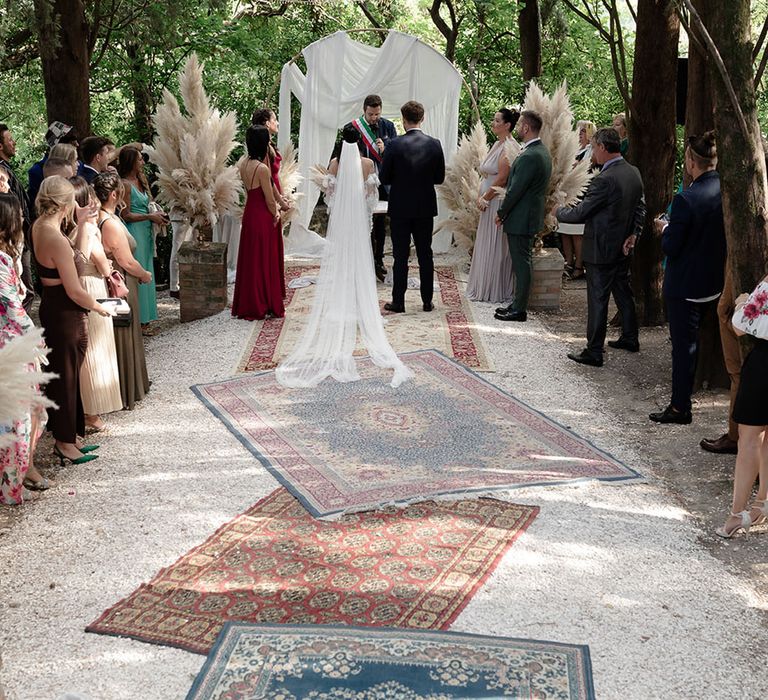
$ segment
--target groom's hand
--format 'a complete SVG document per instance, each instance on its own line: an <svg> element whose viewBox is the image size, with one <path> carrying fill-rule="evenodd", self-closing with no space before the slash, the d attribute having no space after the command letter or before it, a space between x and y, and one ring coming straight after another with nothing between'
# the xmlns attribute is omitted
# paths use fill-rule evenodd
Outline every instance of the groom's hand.
<svg viewBox="0 0 768 700"><path fill-rule="evenodd" d="M384 141L380 138L376 138L375 144L380 154L384 152L385 146Z"/></svg>

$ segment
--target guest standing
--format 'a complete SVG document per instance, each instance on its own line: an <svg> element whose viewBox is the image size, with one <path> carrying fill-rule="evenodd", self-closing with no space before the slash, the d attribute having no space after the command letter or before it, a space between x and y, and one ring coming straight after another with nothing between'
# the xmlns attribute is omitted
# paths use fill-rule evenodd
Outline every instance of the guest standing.
<svg viewBox="0 0 768 700"><path fill-rule="evenodd" d="M470 300L500 303L511 300L514 292L514 281L509 247L503 229L495 222L500 202L494 187L506 187L510 169L509 161L505 151L505 145L512 136L512 132L520 116L518 112L503 108L495 113L491 128L497 139L479 168L482 178L478 202L481 213L476 234L466 294Z"/></svg>
<svg viewBox="0 0 768 700"><path fill-rule="evenodd" d="M733 412L733 420L739 425L738 446L734 476L731 514L722 527L716 530L716 534L725 538L731 538L742 529L747 533L750 527L765 522L768 518L768 402L766 398L768 394L768 275L760 283L751 295L743 294L736 301L736 312L733 318L734 331L738 336L745 333L738 326L740 314L754 325L754 347L745 359L741 373L741 378ZM757 494L750 508L748 506L756 479L759 479Z"/></svg>
<svg viewBox="0 0 768 700"><path fill-rule="evenodd" d="M568 279L574 280L583 279L585 275L583 266L582 251L584 224L559 223L558 230L561 236L562 247L565 260L565 273ZM591 162L592 152L591 141L595 131L595 126L591 121L579 120L576 126L578 134L580 148L576 155L574 165L586 159L587 164Z"/></svg>
<svg viewBox="0 0 768 700"><path fill-rule="evenodd" d="M83 288L79 279L87 263L81 252L73 248L70 242L62 232L62 223L75 212L78 226L83 226L96 215L96 207L79 208L75 202L73 185L60 176L53 176L42 181L36 203L38 215L32 230L33 247L43 292L39 313L46 343L50 349L49 370L59 376L45 386L45 395L59 406L49 411L48 426L55 440L54 452L63 464L67 462L78 464L95 459L95 455L85 454L78 448L78 437L86 433L80 389L80 372L88 342L86 317L89 310L108 317L111 313Z"/></svg>
<svg viewBox="0 0 768 700"><path fill-rule="evenodd" d="M279 175L282 159L282 155L276 146L272 141L272 138L277 136L279 129L279 123L275 114L271 109L266 108L255 111L252 117L252 124L256 126L263 126L267 128L270 135L270 140L268 152L270 170L273 183L273 193L280 210L287 211L291 206L289 201L283 197Z"/></svg>
<svg viewBox="0 0 768 700"><path fill-rule="evenodd" d="M634 299L629 280L630 255L643 224L645 209L642 180L639 171L624 160L620 154L620 137L614 128L604 128L597 131L593 140L593 161L602 167L601 172L592 179L582 201L574 207L559 207L555 212L557 219L567 223L585 223L583 254L587 275L587 301L588 305L587 346L581 353L569 353L568 358L578 363L599 367L603 365L604 344L607 328L608 303L612 292L619 308L622 321L622 335L617 341L609 341L609 346L634 352L639 351L638 326Z"/></svg>
<svg viewBox="0 0 768 700"><path fill-rule="evenodd" d="M14 194L0 193L0 348L11 340L28 332L35 326L23 307L24 288L17 273L17 261L23 246L22 220L20 203ZM13 434L13 442L8 446L0 449L0 504L13 505L21 504L29 495L28 491L46 490L49 486L48 481L42 477L32 464L36 445L41 432L40 408L9 424L0 425L0 435L9 433Z"/></svg>
<svg viewBox="0 0 768 700"><path fill-rule="evenodd" d="M82 162L77 171L78 176L83 177L89 185L92 183L94 178L101 172L105 172L109 169L109 165L113 159L115 150L113 142L108 138L100 136L89 136L83 140L81 146L82 158Z"/></svg>
<svg viewBox="0 0 768 700"><path fill-rule="evenodd" d="M506 234L515 277L515 291L514 300L509 306L497 308L494 318L502 321L525 322L527 318L527 311L532 275L532 252L534 237L543 229L545 201L552 169L551 156L539 137L543 124L541 116L537 112L525 110L517 123L517 132L524 144L522 150L511 167L507 185L507 192L499 208L497 218Z"/></svg>
<svg viewBox="0 0 768 700"><path fill-rule="evenodd" d="M285 285L283 271L283 244L278 205L273 193L273 182L270 170L268 153L270 138L268 127L251 125L246 132L246 142L248 157L240 166L240 175L247 192L246 204L243 214L232 310L233 317L259 321L268 315L283 317L285 313L283 301Z"/></svg>
<svg viewBox="0 0 768 700"><path fill-rule="evenodd" d="M662 249L666 256L663 292L666 304L672 348L672 393L670 403L663 411L651 413L649 417L653 422L689 424L692 420L691 401L698 350L698 337L703 305L718 298L724 287L724 269L727 251L719 175L716 170L717 156L714 132L710 131L701 136L689 137L685 155L685 169L693 180L688 188L674 196L668 222L657 218L655 225L657 232L662 234Z"/></svg>
<svg viewBox="0 0 768 700"><path fill-rule="evenodd" d="M29 204L34 204L41 183L44 178L43 168L50 154L50 149L60 143L68 143L73 145L77 149L79 145L79 139L76 130L71 126L59 121L54 121L49 126L45 136L48 151L44 157L33 165L28 171L28 187L27 191Z"/></svg>
<svg viewBox="0 0 768 700"><path fill-rule="evenodd" d="M124 181L122 217L130 234L136 243L134 256L142 268L154 277L154 241L152 231L152 224L166 224L166 216L161 212L150 213L149 206L151 195L148 182L144 173L144 162L140 150L130 147L121 149L118 162L118 172ZM142 328L147 331L150 323L158 318L155 281L151 280L138 288L139 315Z"/></svg>
<svg viewBox="0 0 768 700"><path fill-rule="evenodd" d="M98 223L105 252L113 262L114 268L124 275L129 292L127 299L132 317L130 326L115 326L114 331L122 404L124 409L133 410L135 403L143 398L149 390L149 382L145 358L145 353L139 317L139 285L151 282L152 274L141 266L134 256L137 244L125 225L116 214L116 207L123 197L121 180L117 174L108 172L99 175L94 179L93 186L101 205Z"/></svg>
<svg viewBox="0 0 768 700"><path fill-rule="evenodd" d="M123 405L120 389L120 385L112 318L89 313L88 318L88 345L80 375L80 385L86 425L95 430L101 430L106 426L100 415L122 410ZM113 269L106 256L101 240L101 233L95 222L90 221L84 226L73 229L71 233L75 247L82 252L86 260L80 279L85 289L97 299L110 297L105 281ZM93 190L82 177L77 177L72 180L75 191L75 200L80 207L92 205L99 208L99 203Z"/></svg>
<svg viewBox="0 0 768 700"><path fill-rule="evenodd" d="M625 159L628 152L629 143L626 116L624 112L621 112L613 116L612 125L619 135L620 141L620 147L619 152Z"/></svg>

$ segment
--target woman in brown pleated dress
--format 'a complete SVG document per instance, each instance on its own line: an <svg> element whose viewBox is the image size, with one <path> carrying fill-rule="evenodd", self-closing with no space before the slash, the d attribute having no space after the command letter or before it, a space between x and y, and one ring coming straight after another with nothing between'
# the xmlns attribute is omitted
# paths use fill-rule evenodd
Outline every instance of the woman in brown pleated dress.
<svg viewBox="0 0 768 700"><path fill-rule="evenodd" d="M101 205L98 227L101 231L103 248L113 262L114 268L124 275L129 292L127 301L131 309L132 320L130 326L115 326L114 330L123 407L132 411L136 402L142 399L149 390L149 383L140 320L138 284L152 281L152 274L143 268L135 258L136 241L116 214L116 208L122 199L122 181L116 173L107 172L98 174L92 184Z"/></svg>
<svg viewBox="0 0 768 700"><path fill-rule="evenodd" d="M46 344L50 349L48 370L59 375L45 386L45 395L57 404L58 408L49 410L48 426L55 440L54 452L63 464L67 462L78 464L97 458L80 450L79 437L85 434L84 415L80 392L79 374L88 343L86 315L92 310L106 317L112 314L82 287L79 277L86 263L82 253L74 249L68 239L62 232L62 223L74 215L79 227L95 219L96 207L78 207L75 202L73 186L63 177L53 176L43 180L36 201L38 216L32 228L32 239L38 272L43 289L39 314Z"/></svg>

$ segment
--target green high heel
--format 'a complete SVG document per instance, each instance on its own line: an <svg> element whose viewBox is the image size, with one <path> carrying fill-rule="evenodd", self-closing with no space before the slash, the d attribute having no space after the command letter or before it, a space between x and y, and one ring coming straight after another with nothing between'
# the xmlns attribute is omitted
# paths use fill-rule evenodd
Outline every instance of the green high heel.
<svg viewBox="0 0 768 700"><path fill-rule="evenodd" d="M61 452L57 446L54 446L53 450L53 454L59 458L62 468L67 463L74 465L83 464L98 459L98 455L89 454L85 454L80 457L74 459L66 456Z"/></svg>
<svg viewBox="0 0 768 700"><path fill-rule="evenodd" d="M100 445L96 444L92 444L90 445L85 445L79 448L78 449L85 454L88 453L92 452L98 449L99 449Z"/></svg>

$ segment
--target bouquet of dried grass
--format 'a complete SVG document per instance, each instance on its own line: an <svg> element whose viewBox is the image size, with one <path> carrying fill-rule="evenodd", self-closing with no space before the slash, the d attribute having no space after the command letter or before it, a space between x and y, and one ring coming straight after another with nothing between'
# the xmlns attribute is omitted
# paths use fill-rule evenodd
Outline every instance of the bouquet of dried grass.
<svg viewBox="0 0 768 700"><path fill-rule="evenodd" d="M567 87L565 82L557 89L552 97L545 95L533 80L526 94L524 109L536 111L542 117L543 127L540 136L542 141L549 151L552 162L552 172L545 202L545 230L537 234L536 249L542 248L541 237L556 228L557 222L551 211L554 206L574 205L586 188L591 178L588 171L590 163L583 160L574 166L575 157L579 149L578 135L573 129L573 116L567 94Z"/></svg>
<svg viewBox="0 0 768 700"><path fill-rule="evenodd" d="M293 142L289 142L283 150L282 155L282 159L278 174L282 195L290 203L290 209L282 215L282 221L283 226L287 225L293 219L297 212L297 202L302 195L297 191L299 185L303 179L300 173L298 163L298 151L294 146Z"/></svg>
<svg viewBox="0 0 768 700"><path fill-rule="evenodd" d="M223 114L211 107L202 82L203 67L194 53L188 59L180 76L180 89L183 100L184 112L171 92L164 88L162 101L153 119L157 134L154 145L144 148L150 159L158 168L159 200L170 207L180 211L191 227L209 234L221 216L227 213L238 214L243 189L237 166L227 164L232 151L238 144L234 139L237 127L235 115L231 111Z"/></svg>
<svg viewBox="0 0 768 700"><path fill-rule="evenodd" d="M481 182L479 167L488 154L488 146L485 132L482 124L477 122L468 136L462 136L458 149L447 168L444 183L438 186L437 190L450 213L448 217L436 227L435 233L448 229L452 234L455 243L469 250L473 248L480 215L480 211L476 204Z"/></svg>

